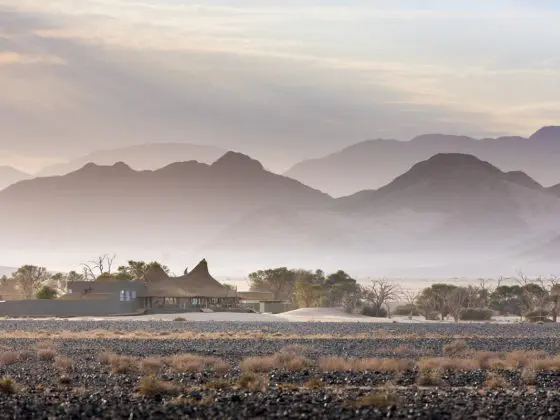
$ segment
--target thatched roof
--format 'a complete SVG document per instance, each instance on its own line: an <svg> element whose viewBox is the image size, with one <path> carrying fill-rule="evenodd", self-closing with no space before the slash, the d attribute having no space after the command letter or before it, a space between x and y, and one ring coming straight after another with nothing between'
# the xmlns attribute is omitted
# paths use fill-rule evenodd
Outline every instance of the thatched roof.
<svg viewBox="0 0 560 420"><path fill-rule="evenodd" d="M147 283L147 290L143 296L158 297L203 297L214 298L237 297L237 293L225 287L210 275L206 260L202 260L192 271L185 275L179 277L163 279L159 281Z"/></svg>
<svg viewBox="0 0 560 420"><path fill-rule="evenodd" d="M152 264L148 269L146 272L144 279L147 283L155 283L167 280L170 278L166 272L164 271L162 267L156 264Z"/></svg>

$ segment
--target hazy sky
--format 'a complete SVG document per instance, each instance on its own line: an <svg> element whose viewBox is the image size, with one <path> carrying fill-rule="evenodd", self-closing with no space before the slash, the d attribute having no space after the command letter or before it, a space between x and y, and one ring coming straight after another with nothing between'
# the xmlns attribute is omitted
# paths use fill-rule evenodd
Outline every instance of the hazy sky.
<svg viewBox="0 0 560 420"><path fill-rule="evenodd" d="M560 112L560 3L556 0L474 0L461 2L446 0L347 0L217 0L193 2L181 0L0 0L0 164L9 163L30 170L57 158L77 155L96 149L156 141L186 141L238 149L263 160L271 167L281 167L295 159L322 155L363 139L380 137L406 139L425 132L459 133L480 136L499 134L528 135L541 126L557 123Z"/></svg>

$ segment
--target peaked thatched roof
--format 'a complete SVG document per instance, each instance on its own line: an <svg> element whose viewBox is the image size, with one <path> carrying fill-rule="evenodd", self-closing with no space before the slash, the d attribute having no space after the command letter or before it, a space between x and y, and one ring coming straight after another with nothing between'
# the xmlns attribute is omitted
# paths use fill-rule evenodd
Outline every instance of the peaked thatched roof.
<svg viewBox="0 0 560 420"><path fill-rule="evenodd" d="M210 275L207 262L204 258L192 271L185 275L173 278L167 277L155 282L149 282L144 296L159 297L205 297L214 298L237 297L237 293L225 287Z"/></svg>
<svg viewBox="0 0 560 420"><path fill-rule="evenodd" d="M146 283L154 283L162 281L167 280L170 278L160 265L154 264L153 264L147 269L144 280L145 278Z"/></svg>

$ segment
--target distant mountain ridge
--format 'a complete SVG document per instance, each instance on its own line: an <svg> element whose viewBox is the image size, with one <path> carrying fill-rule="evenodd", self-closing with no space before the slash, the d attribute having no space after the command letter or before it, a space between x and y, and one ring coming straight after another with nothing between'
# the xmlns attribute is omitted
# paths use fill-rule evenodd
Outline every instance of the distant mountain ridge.
<svg viewBox="0 0 560 420"><path fill-rule="evenodd" d="M478 140L468 137L437 134L420 135L409 141L385 140L370 140L355 144L323 158L304 161L297 164L283 174L310 186L326 192L336 197L350 195L358 191L378 188L388 183L416 163L429 158L439 153L458 153L472 155L489 162L504 171L523 171L539 183L547 186L560 183L560 170L558 164L560 160L560 127L551 126L542 128L528 138L516 137L502 137L494 139L489 138Z"/></svg>
<svg viewBox="0 0 560 420"><path fill-rule="evenodd" d="M281 265L300 267L316 266L334 270L343 262L345 267L383 275L415 272L429 266L431 270L447 270L448 275L463 275L458 270L474 270L482 266L495 270L513 269L541 258L539 264L555 264L543 250L560 231L560 199L555 188L545 188L521 170L506 172L474 156L454 153L439 153L414 164L382 188L362 191L353 195L337 199L292 179L266 171L261 163L241 153L228 152L211 164L190 161L173 163L157 170L135 170L121 161L107 167L91 163L67 175L24 180L0 192L0 230L5 250L20 249L33 252L78 250L88 254L125 251L137 255L148 250L175 249L194 257L208 257L226 267L240 269ZM533 250L530 256L523 250Z"/></svg>
<svg viewBox="0 0 560 420"><path fill-rule="evenodd" d="M332 198L301 183L264 170L260 163L240 153L228 152L211 165L194 161L173 163L157 170L136 171L122 161L110 166L102 166L90 163L67 175L32 179L11 186L0 193L0 229L5 237L11 237L14 244L46 246L56 238L58 245L75 246L80 242L102 246L109 240L111 246L153 246L154 241L185 247L199 242L200 238L234 222L243 215L260 207L285 203L295 208L311 205L323 205L331 202Z"/></svg>
<svg viewBox="0 0 560 420"><path fill-rule="evenodd" d="M138 145L114 149L103 150L91 153L80 158L48 167L38 172L36 176L43 177L60 175L64 175L77 170L89 163L94 163L100 165L112 165L118 162L124 162L131 167L138 170L155 170L175 162L186 161L192 160L204 163L211 163L227 152L226 150L213 146L209 146L186 143L150 143L146 144Z"/></svg>
<svg viewBox="0 0 560 420"><path fill-rule="evenodd" d="M10 185L23 180L31 178L31 175L23 172L12 167L8 166L0 166L0 190L4 189Z"/></svg>
<svg viewBox="0 0 560 420"><path fill-rule="evenodd" d="M275 254L282 250L284 259L298 261L298 255L304 260L323 259L323 264L328 264L333 256L362 265L369 264L395 272L411 272L423 264L437 266L442 265L455 266L484 264L487 260L501 267L523 264L523 260L507 249L516 246L531 247L531 240L560 230L560 200L550 188L545 188L521 171L503 172L491 164L470 155L458 154L438 154L418 163L387 185L377 190L370 190L334 200L333 205L326 208L294 212L285 207L254 213L209 242L205 251L216 250L215 258L228 259L227 249L232 249L259 260L275 262Z"/></svg>

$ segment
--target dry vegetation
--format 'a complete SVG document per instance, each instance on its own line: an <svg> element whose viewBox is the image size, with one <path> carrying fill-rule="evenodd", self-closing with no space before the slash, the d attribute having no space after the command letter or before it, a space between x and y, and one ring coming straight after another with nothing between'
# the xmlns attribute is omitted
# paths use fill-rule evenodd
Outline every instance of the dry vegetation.
<svg viewBox="0 0 560 420"><path fill-rule="evenodd" d="M239 379L237 383L238 388L245 390L257 392L266 392L269 386L269 382L268 377L250 372L246 372Z"/></svg>
<svg viewBox="0 0 560 420"><path fill-rule="evenodd" d="M366 333L342 334L297 334L272 331L264 328L256 331L237 331L205 332L184 330L176 331L150 331L140 330L129 332L110 330L64 331L45 332L39 331L16 330L3 332L3 338L14 338L42 340L47 338L51 341L43 344L52 347L52 341L62 339L81 339L86 340L92 337L109 339L117 337L124 340L148 339L152 340L163 339L203 339L207 340L224 339L234 339L238 340L249 339L291 340L304 339L314 340L319 339L369 339L384 340L399 339L404 340L437 339L445 340L452 339L462 340L479 337L475 334L459 334L451 336L447 334L435 332L411 333L404 333L400 331L393 331L382 328ZM485 335L484 338L505 338L502 336L491 336ZM508 336L509 339L524 338L521 336Z"/></svg>
<svg viewBox="0 0 560 420"><path fill-rule="evenodd" d="M240 363L240 367L243 372L268 372L274 369L284 369L290 371L298 371L306 368L312 365L312 362L306 357L299 354L300 353L307 353L307 348L302 346L293 345L285 347L277 353L272 355L257 357L250 357L245 359Z"/></svg>
<svg viewBox="0 0 560 420"><path fill-rule="evenodd" d="M179 395L181 391L179 387L173 383L167 382L160 380L154 376L148 376L141 379L138 386L138 393L144 396L150 397L161 396L166 396L170 395L174 396Z"/></svg>

